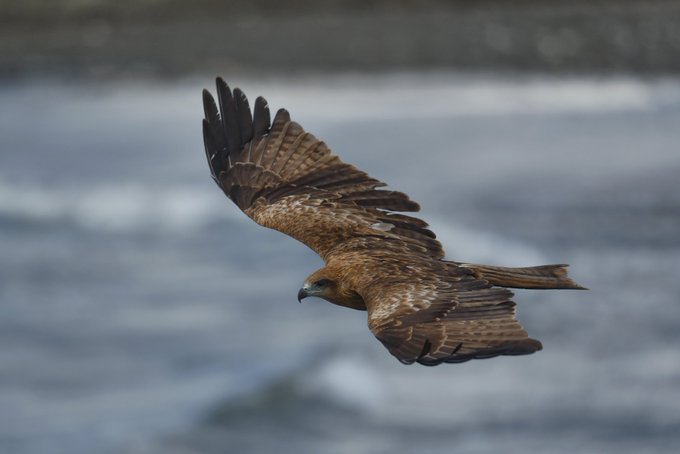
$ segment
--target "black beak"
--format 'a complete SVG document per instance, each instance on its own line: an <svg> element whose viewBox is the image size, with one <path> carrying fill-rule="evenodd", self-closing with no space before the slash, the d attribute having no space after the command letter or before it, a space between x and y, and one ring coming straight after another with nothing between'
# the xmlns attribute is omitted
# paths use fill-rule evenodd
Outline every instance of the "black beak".
<svg viewBox="0 0 680 454"><path fill-rule="evenodd" d="M305 289L303 288L302 288L298 291L297 298L299 303L301 303L303 299L309 296L309 295Z"/></svg>

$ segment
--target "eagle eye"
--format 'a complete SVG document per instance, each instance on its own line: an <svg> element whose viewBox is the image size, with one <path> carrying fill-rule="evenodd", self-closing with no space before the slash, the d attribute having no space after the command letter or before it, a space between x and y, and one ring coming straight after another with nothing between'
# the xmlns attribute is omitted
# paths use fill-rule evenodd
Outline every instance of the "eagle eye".
<svg viewBox="0 0 680 454"><path fill-rule="evenodd" d="M331 282L330 280L326 279L320 279L314 283L315 286L320 287L324 287L330 284Z"/></svg>

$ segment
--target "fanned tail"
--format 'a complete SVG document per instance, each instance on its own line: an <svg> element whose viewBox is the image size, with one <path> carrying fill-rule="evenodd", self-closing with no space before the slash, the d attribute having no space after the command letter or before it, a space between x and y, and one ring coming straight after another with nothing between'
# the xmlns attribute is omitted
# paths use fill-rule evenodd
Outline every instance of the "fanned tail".
<svg viewBox="0 0 680 454"><path fill-rule="evenodd" d="M567 269L568 265L564 264L545 265L530 267L521 267L517 268L461 263L457 263L457 265L472 270L475 276L479 279L483 279L496 286L505 287L531 289L587 289L575 283L568 276Z"/></svg>

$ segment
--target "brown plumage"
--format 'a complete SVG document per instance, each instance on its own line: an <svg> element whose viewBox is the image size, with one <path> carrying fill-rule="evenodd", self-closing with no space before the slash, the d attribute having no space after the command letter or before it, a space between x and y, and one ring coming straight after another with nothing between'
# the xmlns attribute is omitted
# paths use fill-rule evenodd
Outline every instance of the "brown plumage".
<svg viewBox="0 0 680 454"><path fill-rule="evenodd" d="M289 235L310 247L323 258L326 266L308 276L297 297L317 296L338 305L368 311L368 324L371 331L400 362L408 364L416 362L426 365L458 362L501 355L520 355L532 353L543 348L539 341L530 338L515 318L515 303L511 301L512 293L504 287L529 288L581 288L567 277L566 264L521 268L509 268L444 261L442 247L423 220L396 212L416 212L420 207L402 192L380 189L386 185L333 155L327 146L290 119L289 113L284 108L277 112L272 123L266 100L257 98L252 116L247 97L238 89L230 90L224 81L217 78L217 103L208 91L203 92L205 116L203 123L204 142L212 177L228 197L255 222Z"/></svg>

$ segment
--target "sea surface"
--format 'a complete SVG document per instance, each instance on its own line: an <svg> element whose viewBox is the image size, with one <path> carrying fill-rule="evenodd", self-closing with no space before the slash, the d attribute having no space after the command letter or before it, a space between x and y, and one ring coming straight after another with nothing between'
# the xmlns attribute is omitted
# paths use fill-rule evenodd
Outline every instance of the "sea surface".
<svg viewBox="0 0 680 454"><path fill-rule="evenodd" d="M544 350L531 356L499 358L432 368L400 365L373 337L366 327L366 314L310 299L298 305L295 294L306 276L323 264L313 252L288 237L255 225L228 200L210 179L201 140L201 88L213 86L211 77L168 81L74 82L38 79L0 84L0 452L11 454L286 453L672 453L680 447L680 80L658 78L507 76L405 73L401 74L290 77L280 80L255 76L231 80L252 98L264 94L273 108L282 107L344 159L414 198L452 260L505 265L571 264L571 275L590 291L517 291L518 317L530 334L543 342Z"/></svg>

